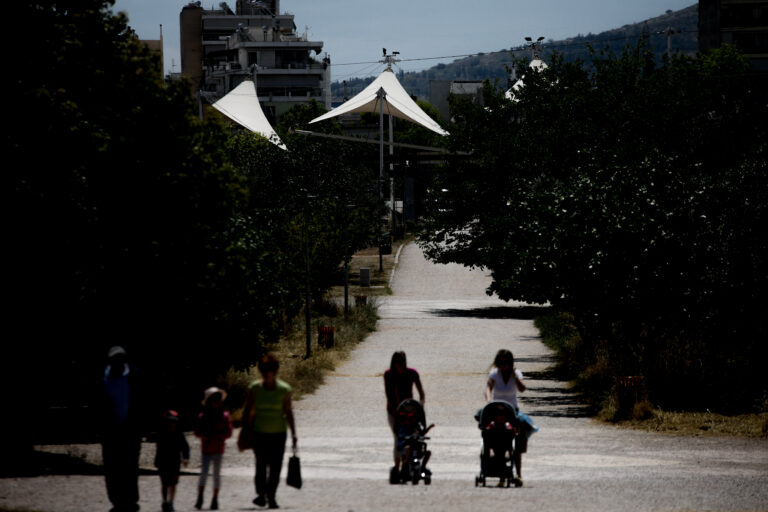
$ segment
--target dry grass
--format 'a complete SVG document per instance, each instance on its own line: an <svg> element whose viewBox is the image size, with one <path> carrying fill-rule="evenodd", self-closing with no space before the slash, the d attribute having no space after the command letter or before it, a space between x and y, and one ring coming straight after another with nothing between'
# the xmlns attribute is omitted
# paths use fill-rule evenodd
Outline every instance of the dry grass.
<svg viewBox="0 0 768 512"><path fill-rule="evenodd" d="M323 383L325 376L336 368L338 364L347 359L352 349L366 338L369 333L375 330L378 306L374 298L365 303L351 308L348 317L344 317L343 308L338 308L335 315L314 317L311 322L310 354L307 358L307 343L303 317L295 320L292 331L281 337L279 343L265 348L275 354L280 362L279 377L292 386L294 400L313 392ZM260 378L258 370L255 366L243 371L231 369L225 377L225 385L234 404L243 403L247 388L250 383ZM317 326L334 326L333 347L320 347ZM233 421L239 422L242 410L236 408L232 413Z"/></svg>
<svg viewBox="0 0 768 512"><path fill-rule="evenodd" d="M349 299L351 305L354 301L356 295L374 296L390 295L389 281L396 266L396 257L400 247L411 241L413 237L407 237L403 240L399 240L392 243L392 254L382 255L380 260L377 246L356 252L351 259L349 271ZM367 287L360 286L360 267L370 267L371 286ZM344 294L344 283L340 282L328 292L328 296L343 300Z"/></svg>
<svg viewBox="0 0 768 512"><path fill-rule="evenodd" d="M692 436L725 436L755 438L768 438L768 412L729 416L707 412L671 412L654 409L647 419L635 419L618 422L617 426L654 432Z"/></svg>
<svg viewBox="0 0 768 512"><path fill-rule="evenodd" d="M391 254L382 255L380 271L378 248L371 248L356 253L352 259L349 271L349 289L348 296L350 312L345 318L343 305L344 295L343 281L329 291L321 309L325 314L313 317L311 321L311 356L307 358L307 347L304 315L295 320L289 332L282 336L277 344L265 348L276 354L281 364L279 372L280 378L292 385L294 400L315 391L324 381L325 376L334 370L338 365L349 357L350 352L376 328L378 304L375 297L390 294L389 282L396 265L397 250L409 239L393 242ZM248 384L260 378L256 366L244 371L229 370L222 384L228 389L232 405L243 403ZM334 344L332 348L319 347L317 327L321 325L334 327ZM360 267L369 267L371 271L371 287L361 287L359 281ZM238 423L242 413L242 408L232 410L233 420ZM366 296L365 303L357 300L358 296Z"/></svg>

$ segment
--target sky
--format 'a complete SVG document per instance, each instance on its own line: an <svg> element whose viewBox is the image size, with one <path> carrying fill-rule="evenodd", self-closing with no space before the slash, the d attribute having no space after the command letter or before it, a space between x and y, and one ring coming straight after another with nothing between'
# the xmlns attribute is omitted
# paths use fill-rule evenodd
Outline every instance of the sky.
<svg viewBox="0 0 768 512"><path fill-rule="evenodd" d="M401 52L397 70L417 71L455 60L456 56L483 52L488 53L522 45L526 36L557 40L588 33L597 33L660 15L669 9L677 10L696 4L694 0L391 0L385 2L368 0L279 0L282 13L294 14L298 33L307 33L310 40L324 42L323 53L331 57L332 81L377 75L384 67L376 62L381 59L382 49ZM180 72L179 13L190 0L116 0L113 11L126 11L131 26L141 39L159 39L162 24L166 72ZM218 7L220 0L201 0L204 8ZM229 0L229 4L234 10L235 0Z"/></svg>

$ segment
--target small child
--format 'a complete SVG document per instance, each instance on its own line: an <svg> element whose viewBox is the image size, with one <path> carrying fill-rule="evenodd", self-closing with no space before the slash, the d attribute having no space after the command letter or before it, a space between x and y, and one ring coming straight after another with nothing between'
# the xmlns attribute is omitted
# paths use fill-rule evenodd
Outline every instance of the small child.
<svg viewBox="0 0 768 512"><path fill-rule="evenodd" d="M229 413L224 408L225 392L217 387L211 387L204 391L203 410L199 415L195 431L195 435L201 438L202 460L201 473L198 488L198 495L195 507L198 511L202 508L204 491L210 464L213 463L213 477L214 481L213 494L210 510L218 510L218 496L220 488L220 473L226 438L231 437L233 428Z"/></svg>
<svg viewBox="0 0 768 512"><path fill-rule="evenodd" d="M400 477L401 481L408 481L413 476L408 473L409 464L413 451L413 446L420 442L419 437L423 437L434 427L434 423L425 428L423 424L418 420L414 412L404 411L398 415L397 440L397 448L402 455L402 467L400 471ZM431 451L425 451L422 463L422 467L426 467L431 455Z"/></svg>
<svg viewBox="0 0 768 512"><path fill-rule="evenodd" d="M162 508L163 512L173 512L176 489L179 480L180 468L182 464L186 467L189 461L190 449L183 432L178 427L178 413L172 409L164 412L162 428L157 437L156 448L155 465L158 469L160 477L163 503Z"/></svg>

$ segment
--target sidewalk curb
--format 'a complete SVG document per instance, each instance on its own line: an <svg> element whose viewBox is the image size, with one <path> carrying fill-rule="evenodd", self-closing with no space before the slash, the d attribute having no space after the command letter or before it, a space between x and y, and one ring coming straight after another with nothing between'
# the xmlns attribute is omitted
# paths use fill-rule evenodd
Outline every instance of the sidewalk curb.
<svg viewBox="0 0 768 512"><path fill-rule="evenodd" d="M412 242L408 242L400 245L397 251L394 259L394 263L388 283L388 286L391 290L391 287L395 274L399 260L400 253L405 246Z"/></svg>

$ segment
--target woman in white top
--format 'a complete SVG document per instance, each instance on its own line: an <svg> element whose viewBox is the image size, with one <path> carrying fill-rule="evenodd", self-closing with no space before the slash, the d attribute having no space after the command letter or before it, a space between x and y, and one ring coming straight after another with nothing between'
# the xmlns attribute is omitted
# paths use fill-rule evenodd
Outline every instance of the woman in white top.
<svg viewBox="0 0 768 512"><path fill-rule="evenodd" d="M514 367L514 357L510 350L502 349L497 352L494 362L494 366L489 375L485 392L485 397L487 401L503 400L511 404L518 411L519 407L517 396L518 392L524 392L526 387L523 381L523 374ZM521 457L527 450L527 435L522 432L516 439L516 446L514 460L518 477L522 485L521 466Z"/></svg>

